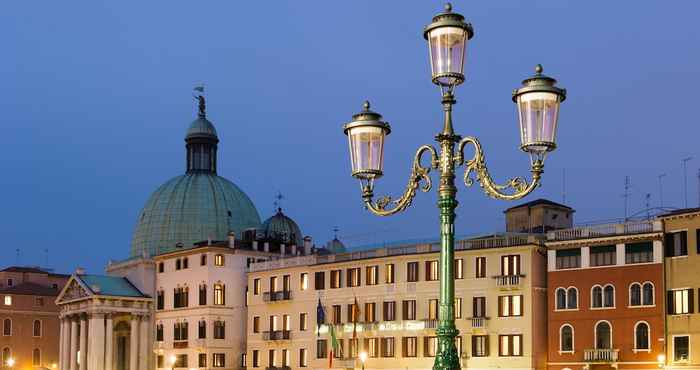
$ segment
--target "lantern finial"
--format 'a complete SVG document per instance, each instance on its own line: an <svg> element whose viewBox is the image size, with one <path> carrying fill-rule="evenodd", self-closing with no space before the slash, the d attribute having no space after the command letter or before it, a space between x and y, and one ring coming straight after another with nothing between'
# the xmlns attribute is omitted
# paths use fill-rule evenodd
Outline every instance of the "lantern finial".
<svg viewBox="0 0 700 370"><path fill-rule="evenodd" d="M365 100L364 104L363 102L363 107L364 111L369 111L370 109L370 102L367 100Z"/></svg>
<svg viewBox="0 0 700 370"><path fill-rule="evenodd" d="M445 13L450 13L452 10L452 4L448 2L447 2L444 7Z"/></svg>
<svg viewBox="0 0 700 370"><path fill-rule="evenodd" d="M537 64L535 68L536 75L537 74L539 75L542 74L543 70L543 66L541 64Z"/></svg>

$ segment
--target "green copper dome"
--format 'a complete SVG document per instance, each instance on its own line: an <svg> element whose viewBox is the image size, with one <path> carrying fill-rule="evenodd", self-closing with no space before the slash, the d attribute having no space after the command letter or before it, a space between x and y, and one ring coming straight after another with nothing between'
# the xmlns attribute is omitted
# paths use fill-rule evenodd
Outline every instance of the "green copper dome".
<svg viewBox="0 0 700 370"><path fill-rule="evenodd" d="M264 221L258 233L259 239L274 240L287 244L301 246L303 245L302 234L300 228L294 220L283 214L281 208L278 208L277 213Z"/></svg>
<svg viewBox="0 0 700 370"><path fill-rule="evenodd" d="M332 253L344 253L347 251L345 246L336 236L334 239L330 241L326 244L325 248Z"/></svg>
<svg viewBox="0 0 700 370"><path fill-rule="evenodd" d="M139 216L131 244L131 256L142 256L145 252L149 257L174 250L179 242L185 248L192 247L194 243L206 240L226 240L229 232L233 231L237 237L242 236L244 229L260 228L260 217L252 201L240 188L230 181L216 174L216 163L218 138L213 124L205 118L204 98L200 95L200 110L198 119L193 122L187 131L186 142L186 174L172 178L156 190L149 198Z"/></svg>

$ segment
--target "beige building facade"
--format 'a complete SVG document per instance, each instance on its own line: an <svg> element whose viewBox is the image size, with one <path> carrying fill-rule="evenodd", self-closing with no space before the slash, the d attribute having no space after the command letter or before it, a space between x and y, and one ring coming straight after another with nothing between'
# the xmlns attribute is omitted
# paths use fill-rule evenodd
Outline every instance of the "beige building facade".
<svg viewBox="0 0 700 370"><path fill-rule="evenodd" d="M366 351L369 357L364 367L368 369L432 369L437 341L435 336L439 292L438 271L439 248L438 244L413 244L351 253L305 256L253 264L248 275L247 368L286 369L358 368L357 352ZM505 234L486 238L463 240L456 242L456 324L460 332L457 344L461 357L462 367L478 369L544 369L546 362L546 254L540 242L531 235ZM328 357L332 346L330 330L335 332L342 352L331 362ZM325 319L323 325L317 326L317 309L319 304L323 306ZM357 312L357 320L353 320L353 312ZM352 309L356 301L359 310Z"/></svg>

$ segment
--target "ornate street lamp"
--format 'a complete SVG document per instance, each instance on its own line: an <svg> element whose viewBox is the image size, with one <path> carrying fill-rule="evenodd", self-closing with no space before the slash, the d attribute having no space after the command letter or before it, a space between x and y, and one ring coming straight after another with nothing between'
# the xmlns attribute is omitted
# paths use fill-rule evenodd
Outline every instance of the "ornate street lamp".
<svg viewBox="0 0 700 370"><path fill-rule="evenodd" d="M407 188L397 200L387 196L374 200L374 180L383 175L383 154L385 137L390 133L390 127L379 114L370 110L369 102L365 102L363 111L353 116L352 121L344 125L343 129L349 140L352 175L360 180L364 205L373 213L380 216L388 216L403 211L409 207L418 189L424 192L431 190L432 183L429 173L432 168L440 171L438 206L440 210L441 230L439 323L436 332L439 346L433 369L460 369L459 356L455 344L455 338L458 334L454 320L454 225L457 189L455 185L455 168L465 166L463 181L467 187L472 186L475 177L487 195L495 199L516 200L526 196L539 186L546 154L556 148L556 132L560 103L565 99L566 91L556 86L556 80L543 74L542 65L537 65L533 76L524 80L521 87L513 91L513 100L518 107L520 125L521 147L530 157L532 178L530 182L521 177L515 177L502 184L495 183L489 174L481 144L475 137L462 137L454 133L452 121L452 107L456 102L453 93L455 87L464 81L464 61L468 42L474 35L472 26L464 21L464 16L452 12L451 5L447 4L444 12L434 16L432 23L425 27L424 36L428 41L430 53L432 81L441 88L444 117L443 130L434 137L439 144L440 153L431 145L420 146L415 155ZM475 152L471 159L464 159L464 147L471 143ZM430 166L422 166L421 158L427 151L431 156Z"/></svg>

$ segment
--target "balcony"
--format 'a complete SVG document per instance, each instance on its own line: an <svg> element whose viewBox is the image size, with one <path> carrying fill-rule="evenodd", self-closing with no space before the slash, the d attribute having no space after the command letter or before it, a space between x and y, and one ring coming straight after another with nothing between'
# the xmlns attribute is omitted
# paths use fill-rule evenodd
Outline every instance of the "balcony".
<svg viewBox="0 0 700 370"><path fill-rule="evenodd" d="M271 341L280 340L289 340L291 336L289 330L277 330L273 331L264 331L262 334L263 340L273 340Z"/></svg>
<svg viewBox="0 0 700 370"><path fill-rule="evenodd" d="M618 361L619 349L584 349L584 361L588 362L597 363L613 363Z"/></svg>
<svg viewBox="0 0 700 370"><path fill-rule="evenodd" d="M471 328L474 329L485 329L487 324L488 317L473 317L468 319L471 321Z"/></svg>
<svg viewBox="0 0 700 370"><path fill-rule="evenodd" d="M263 301L268 302L273 302L289 300L291 299L291 291L278 291L274 292L270 291L272 292L264 292L263 295Z"/></svg>
<svg viewBox="0 0 700 370"><path fill-rule="evenodd" d="M289 366L268 366L264 369L269 370L291 370L291 367Z"/></svg>
<svg viewBox="0 0 700 370"><path fill-rule="evenodd" d="M623 223L613 223L593 225L551 231L547 233L547 241L562 241L589 238L612 236L619 235L648 233L661 231L662 227L660 221L645 220L640 221L631 221Z"/></svg>
<svg viewBox="0 0 700 370"><path fill-rule="evenodd" d="M497 286L502 290L519 289L521 288L521 284L525 275L519 274L521 275L498 275L493 277L496 281Z"/></svg>
<svg viewBox="0 0 700 370"><path fill-rule="evenodd" d="M173 344L173 348L176 349L183 349L188 348L188 341L174 341Z"/></svg>
<svg viewBox="0 0 700 370"><path fill-rule="evenodd" d="M437 327L438 321L437 319L433 319L427 318L428 319L423 319L422 321L424 324L424 329L436 329Z"/></svg>

